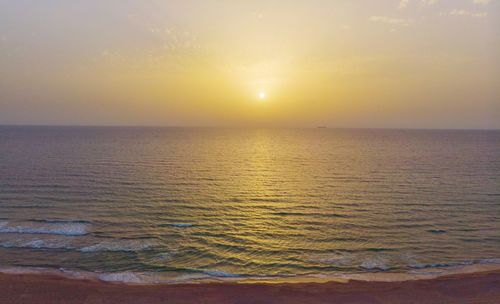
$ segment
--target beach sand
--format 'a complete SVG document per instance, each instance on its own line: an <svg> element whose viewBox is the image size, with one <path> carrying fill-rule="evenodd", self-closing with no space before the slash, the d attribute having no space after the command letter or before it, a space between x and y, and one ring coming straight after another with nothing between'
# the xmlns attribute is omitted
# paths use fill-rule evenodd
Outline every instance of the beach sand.
<svg viewBox="0 0 500 304"><path fill-rule="evenodd" d="M0 274L0 303L45 303L49 304L63 303L67 304L76 303L145 303L149 304L162 303L284 303L292 304L323 303L500 303L500 271L451 275L432 279L391 282L351 281L344 283L338 282L310 283L215 283L164 285L132 285L109 283L92 280L78 280L49 275L13 274Z"/></svg>

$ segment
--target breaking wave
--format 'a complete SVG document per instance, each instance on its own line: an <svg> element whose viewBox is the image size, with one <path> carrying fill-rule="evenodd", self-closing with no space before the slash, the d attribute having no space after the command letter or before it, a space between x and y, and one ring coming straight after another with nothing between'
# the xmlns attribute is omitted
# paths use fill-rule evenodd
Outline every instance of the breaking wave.
<svg viewBox="0 0 500 304"><path fill-rule="evenodd" d="M104 241L97 244L84 247L78 250L85 253L100 252L104 251L121 252L119 251L126 252L134 252L148 249L158 244L155 240L146 240L142 239L140 240L114 240Z"/></svg>
<svg viewBox="0 0 500 304"><path fill-rule="evenodd" d="M0 223L0 233L8 233L31 234L52 234L57 235L76 236L80 236L88 234L88 230L89 224L77 221L73 222L50 222L46 221L44 222L40 221L12 222L4 221Z"/></svg>

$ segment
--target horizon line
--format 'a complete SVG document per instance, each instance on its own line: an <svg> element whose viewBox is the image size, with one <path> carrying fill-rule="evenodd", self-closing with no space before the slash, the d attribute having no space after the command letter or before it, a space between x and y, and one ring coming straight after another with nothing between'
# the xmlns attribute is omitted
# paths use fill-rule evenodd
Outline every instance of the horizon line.
<svg viewBox="0 0 500 304"><path fill-rule="evenodd" d="M78 128L154 128L199 129L321 129L354 130L426 130L459 131L500 131L500 128L434 128L402 127L359 127L337 126L328 126L324 125L312 126L239 126L223 125L219 126L209 125L188 125L184 126L180 125L107 125L76 124L74 125L64 124L0 124L0 127L55 127Z"/></svg>

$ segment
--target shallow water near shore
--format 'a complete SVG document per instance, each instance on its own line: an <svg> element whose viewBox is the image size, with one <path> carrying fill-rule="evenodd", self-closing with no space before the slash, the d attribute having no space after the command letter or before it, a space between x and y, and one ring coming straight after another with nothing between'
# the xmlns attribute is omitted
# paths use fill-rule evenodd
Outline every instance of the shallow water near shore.
<svg viewBox="0 0 500 304"><path fill-rule="evenodd" d="M72 280L97 281L111 283L133 285L158 285L191 284L229 283L248 284L289 284L312 283L326 283L330 282L347 283L351 281L372 282L400 282L422 280L430 280L438 278L476 274L495 273L500 271L500 262L482 262L475 264L459 266L437 267L423 269L406 272L372 272L321 274L316 274L293 276L249 276L245 277L231 276L216 276L208 274L194 274L174 275L170 273L154 272L116 272L110 273L79 271L73 271L62 268L58 269L33 267L6 267L0 268L0 274L12 275L47 276Z"/></svg>
<svg viewBox="0 0 500 304"><path fill-rule="evenodd" d="M500 261L500 131L482 131L279 129L92 128L88 127L0 127L0 266L6 269L52 269L59 272L96 274L104 280L137 282L150 280L193 281L206 278L243 280L256 278L329 277L375 273L415 273L475 265L495 265Z"/></svg>

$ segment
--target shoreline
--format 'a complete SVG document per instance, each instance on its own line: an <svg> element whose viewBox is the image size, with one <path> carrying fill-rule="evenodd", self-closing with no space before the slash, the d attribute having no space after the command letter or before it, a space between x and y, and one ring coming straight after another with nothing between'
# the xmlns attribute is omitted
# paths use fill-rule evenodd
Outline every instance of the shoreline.
<svg viewBox="0 0 500 304"><path fill-rule="evenodd" d="M41 274L10 274L0 273L0 303L33 303L37 304L56 303L205 303L363 303L497 303L500 298L500 269L495 270L454 274L424 279L396 281L367 281L351 279L346 281L302 282L214 282L143 285L101 281L90 279L71 279L59 275Z"/></svg>
<svg viewBox="0 0 500 304"><path fill-rule="evenodd" d="M217 276L200 273L185 274L175 276L152 272L124 272L106 273L68 270L64 269L29 267L0 267L0 275L50 276L68 280L85 281L142 286L155 285L207 284L216 283L259 284L287 284L310 283L327 283L331 282L346 283L350 281L375 282L391 282L395 283L409 281L430 280L448 276L490 272L500 272L500 263L494 258L495 262L466 264L442 267L437 266L418 269L406 272L373 271L346 273L287 276L238 276L221 273Z"/></svg>

